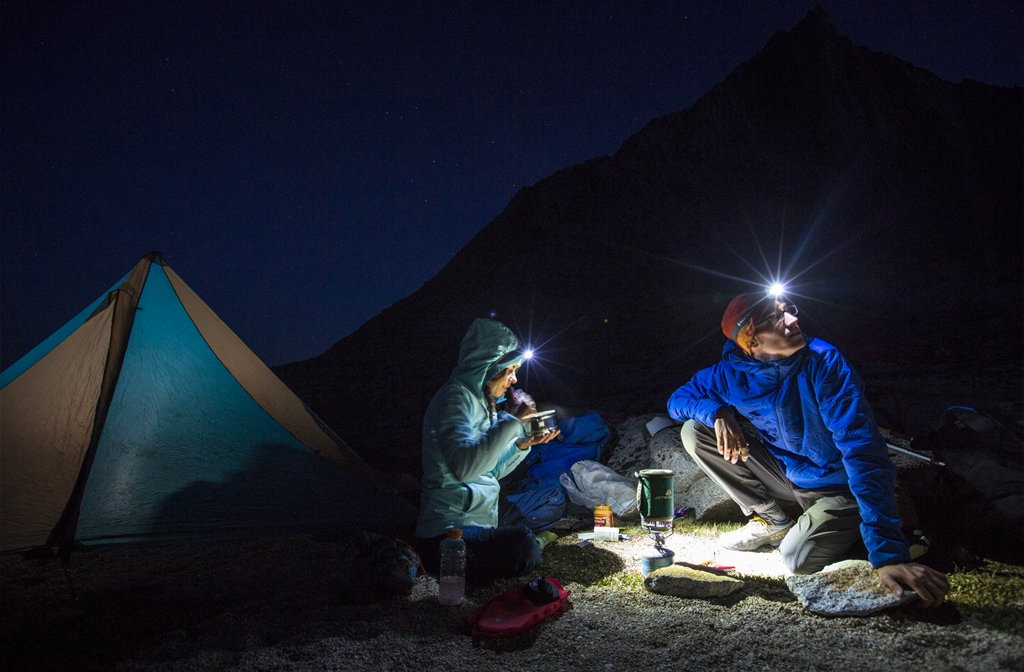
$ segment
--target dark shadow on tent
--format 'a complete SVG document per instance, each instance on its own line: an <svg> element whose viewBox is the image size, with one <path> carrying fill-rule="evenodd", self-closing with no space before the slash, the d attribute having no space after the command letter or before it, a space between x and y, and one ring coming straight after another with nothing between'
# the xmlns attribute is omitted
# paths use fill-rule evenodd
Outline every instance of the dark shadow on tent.
<svg viewBox="0 0 1024 672"><path fill-rule="evenodd" d="M287 445L266 443L253 450L244 469L229 473L223 481L196 481L168 497L161 503L154 525L154 535L177 537L233 537L250 533L258 534L348 529L377 529L377 519L391 517L380 510L377 488L357 484L358 492L353 492L353 478L343 478L340 468L310 451L297 450Z"/></svg>

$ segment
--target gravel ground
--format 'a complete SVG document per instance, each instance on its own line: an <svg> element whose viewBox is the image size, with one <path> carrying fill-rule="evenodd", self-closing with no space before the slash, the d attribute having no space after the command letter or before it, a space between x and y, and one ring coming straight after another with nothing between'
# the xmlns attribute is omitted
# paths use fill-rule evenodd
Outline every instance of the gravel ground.
<svg viewBox="0 0 1024 672"><path fill-rule="evenodd" d="M682 670L878 670L905 667L934 670L1024 670L1024 637L994 630L981 622L964 619L952 604L936 610L907 607L863 618L823 618L806 612L780 581L749 579L751 574L779 577L783 571L776 552L717 552L711 538L679 533L668 540L680 560L735 565L749 584L731 596L709 600L690 600L652 594L637 586L642 551L650 542L642 537L578 549L575 536L567 534L548 552L552 564L564 568L559 578L572 592L565 609L533 629L507 640L473 641L465 624L469 612L516 581L471 590L464 605L448 608L437 603L437 581L421 576L411 594L374 601L351 571L352 545L344 540L304 536L215 546L138 549L82 553L71 560L78 601L70 601L67 580L56 561L5 557L2 564L3 594L2 644L6 669L115 670L460 670L650 670L653 665Z"/></svg>
<svg viewBox="0 0 1024 672"><path fill-rule="evenodd" d="M562 611L519 636L502 640L474 641L465 618L488 599L523 581L509 581L469 590L465 604L449 608L437 603L437 581L421 574L409 596L381 596L372 589L376 584L357 570L358 537L299 536L220 544L82 552L72 556L69 569L78 599L71 600L68 578L53 558L0 557L0 649L6 670L240 671L399 670L576 670L831 670L1024 670L1024 593L1016 597L1013 626L1000 632L953 603L931 611L910 605L862 618L825 618L807 612L784 585L784 570L777 552L740 553L720 550L708 533L679 531L667 541L679 561L733 566L747 585L728 597L705 600L676 598L647 592L640 581L641 554L652 542L636 533L630 541L577 546L578 539L561 524L559 541L547 549L540 573L558 578L572 593ZM608 464L625 474L649 460L641 429L647 417L626 419L614 425L615 449Z"/></svg>

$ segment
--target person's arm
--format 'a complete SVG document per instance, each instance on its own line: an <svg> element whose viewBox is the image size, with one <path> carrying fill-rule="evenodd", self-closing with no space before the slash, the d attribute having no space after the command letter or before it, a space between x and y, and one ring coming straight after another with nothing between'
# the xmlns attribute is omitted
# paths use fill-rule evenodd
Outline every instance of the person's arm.
<svg viewBox="0 0 1024 672"><path fill-rule="evenodd" d="M498 415L498 423L510 418L520 426L515 439L505 447L491 473L497 479L502 478L513 471L529 453L530 444L524 428L518 418L511 414L501 411Z"/></svg>
<svg viewBox="0 0 1024 672"><path fill-rule="evenodd" d="M726 460L735 463L740 460L746 461L748 457L748 444L733 411L718 390L728 388L722 381L724 374L721 364L699 372L685 385L677 389L668 402L668 410L671 417L681 421L693 419L715 429L718 451Z"/></svg>
<svg viewBox="0 0 1024 672"><path fill-rule="evenodd" d="M815 391L823 421L841 454L851 491L857 500L862 521L861 531L872 565L876 567L910 560L908 546L903 535L894 493L896 471L888 456L887 447L878 430L871 410L864 396L862 384L856 373L835 349L823 353L814 381Z"/></svg>
<svg viewBox="0 0 1024 672"><path fill-rule="evenodd" d="M837 351L826 353L824 364L816 383L822 417L842 455L851 490L856 498L862 521L861 534L869 555L869 560L878 571L880 578L894 592L902 596L902 583L917 592L925 606L938 606L949 588L945 575L926 566L910 562L908 546L900 528L901 524L894 493L895 469L888 457L887 447L879 432L869 405L864 397L862 384L858 376Z"/></svg>
<svg viewBox="0 0 1024 672"><path fill-rule="evenodd" d="M522 424L513 416L506 414L483 434L479 434L469 419L473 416L473 405L480 402L458 388L452 387L446 395L443 415L434 432L441 452L453 477L465 483L482 474L494 470L506 450L511 447L515 451L514 441L523 435Z"/></svg>
<svg viewBox="0 0 1024 672"><path fill-rule="evenodd" d="M723 398L717 389L722 386L718 384L721 375L719 368L723 365L719 364L698 372L690 381L676 390L668 400L667 407L670 416L675 420L682 421L693 419L709 427L714 427L716 415L723 407L727 408L729 404Z"/></svg>

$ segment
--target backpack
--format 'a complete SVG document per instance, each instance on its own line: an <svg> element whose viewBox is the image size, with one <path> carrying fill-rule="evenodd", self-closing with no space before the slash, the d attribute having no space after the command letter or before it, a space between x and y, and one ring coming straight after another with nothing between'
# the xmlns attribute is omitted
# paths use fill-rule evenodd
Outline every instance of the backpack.
<svg viewBox="0 0 1024 672"><path fill-rule="evenodd" d="M551 529L566 514L566 497L560 486L547 482L527 481L526 485L518 493L509 495L501 508L499 519L499 526L510 526L522 522L536 534Z"/></svg>
<svg viewBox="0 0 1024 672"><path fill-rule="evenodd" d="M927 431L913 439L910 447L931 451L942 465L922 465L902 471L899 478L912 495L921 524L929 532L934 550L948 552L951 560L961 563L981 558L1020 564L1024 558L1024 538L1021 533L1024 510L1024 441L1011 429L989 415L966 407L951 407L944 410L941 416L927 426Z"/></svg>
<svg viewBox="0 0 1024 672"><path fill-rule="evenodd" d="M367 589L378 597L389 595L410 595L418 572L421 567L420 557L406 542L380 534L368 532L360 532L357 538L357 555L355 559L357 573L361 574Z"/></svg>
<svg viewBox="0 0 1024 672"><path fill-rule="evenodd" d="M1018 435L991 416L971 408L955 406L945 409L940 417L928 425L926 435L913 444L933 451L945 465L960 487L986 503L1004 523L1014 526L1019 531L1024 520L1024 442Z"/></svg>

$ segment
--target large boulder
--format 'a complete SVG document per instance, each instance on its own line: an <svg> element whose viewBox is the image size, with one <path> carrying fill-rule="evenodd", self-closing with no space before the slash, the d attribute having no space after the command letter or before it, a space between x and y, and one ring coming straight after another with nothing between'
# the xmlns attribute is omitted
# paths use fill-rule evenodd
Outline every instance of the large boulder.
<svg viewBox="0 0 1024 672"><path fill-rule="evenodd" d="M671 427L658 432L651 438L649 446L651 468L671 469L674 473L673 488L676 507L687 506L694 508L696 518L700 520L740 520L744 518L740 509L723 490L714 483L692 459L682 446L679 428Z"/></svg>
<svg viewBox="0 0 1024 672"><path fill-rule="evenodd" d="M614 424L614 438L610 456L607 465L622 475L632 476L635 471L650 467L650 453L647 439L644 432L645 423L657 416L652 414L631 417L620 423Z"/></svg>

